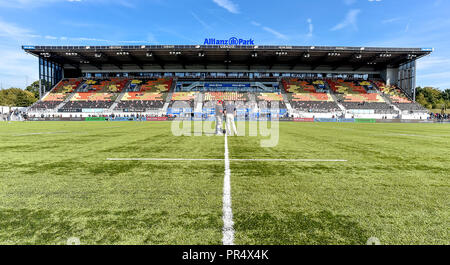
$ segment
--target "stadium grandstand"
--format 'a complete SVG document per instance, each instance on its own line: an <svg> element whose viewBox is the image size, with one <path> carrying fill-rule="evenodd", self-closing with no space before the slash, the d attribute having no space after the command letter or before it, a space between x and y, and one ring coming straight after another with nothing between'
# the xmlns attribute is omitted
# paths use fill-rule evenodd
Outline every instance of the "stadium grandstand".
<svg viewBox="0 0 450 265"><path fill-rule="evenodd" d="M300 46L221 46L213 45L179 46L172 45L144 46L22 46L24 51L39 58L40 100L27 110L31 116L58 115L65 117L115 115L120 117L130 115L205 117L214 115L214 108L206 102L221 100L238 102L238 117L251 117L250 113L278 115L279 117L362 118L393 119L425 119L428 114L427 110L415 102L416 61L431 53L433 49L413 48L328 47Z"/></svg>

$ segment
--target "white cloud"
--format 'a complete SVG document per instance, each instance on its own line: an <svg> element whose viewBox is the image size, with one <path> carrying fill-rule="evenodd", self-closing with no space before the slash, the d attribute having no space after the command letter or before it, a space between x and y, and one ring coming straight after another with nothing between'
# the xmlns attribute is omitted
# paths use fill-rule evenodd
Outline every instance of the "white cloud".
<svg viewBox="0 0 450 265"><path fill-rule="evenodd" d="M417 61L417 70L423 70L432 68L435 69L441 69L446 67L450 68L450 58L444 57L437 57L429 56L424 58Z"/></svg>
<svg viewBox="0 0 450 265"><path fill-rule="evenodd" d="M396 22L401 20L404 18L398 17L394 17L396 18L391 18L380 21L384 24L387 24Z"/></svg>
<svg viewBox="0 0 450 265"><path fill-rule="evenodd" d="M344 3L347 5L351 5L355 3L357 1L355 0L344 0Z"/></svg>
<svg viewBox="0 0 450 265"><path fill-rule="evenodd" d="M272 34L276 37L280 39L287 39L287 36L269 27L263 26L262 29Z"/></svg>
<svg viewBox="0 0 450 265"><path fill-rule="evenodd" d="M234 14L238 14L239 13L239 9L237 4L234 3L230 0L213 0L214 3Z"/></svg>
<svg viewBox="0 0 450 265"><path fill-rule="evenodd" d="M206 22L199 18L197 14L193 12L191 12L192 16L202 25L204 29L209 30L211 30L211 26L206 23Z"/></svg>
<svg viewBox="0 0 450 265"><path fill-rule="evenodd" d="M314 26L312 22L312 19L310 18L307 19L308 27L308 32L307 37L311 37L313 36Z"/></svg>
<svg viewBox="0 0 450 265"><path fill-rule="evenodd" d="M30 32L30 31L26 29L20 27L14 24L5 22L0 20L0 37L7 37L18 38L23 37L31 33Z"/></svg>
<svg viewBox="0 0 450 265"><path fill-rule="evenodd" d="M255 26L258 27L259 27L265 31L270 33L276 37L276 38L285 40L289 38L287 36L272 28L265 26L260 23L255 21L251 21L250 23Z"/></svg>
<svg viewBox="0 0 450 265"><path fill-rule="evenodd" d="M351 27L355 30L357 30L357 17L360 12L360 10L358 9L352 9L347 13L346 17L343 21L336 25L330 30L334 31L339 30L349 27Z"/></svg>

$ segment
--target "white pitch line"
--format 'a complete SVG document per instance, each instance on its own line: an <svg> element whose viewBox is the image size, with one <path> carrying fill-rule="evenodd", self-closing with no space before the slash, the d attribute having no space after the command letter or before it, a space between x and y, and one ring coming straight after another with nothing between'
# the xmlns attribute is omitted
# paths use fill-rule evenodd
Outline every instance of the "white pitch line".
<svg viewBox="0 0 450 265"><path fill-rule="evenodd" d="M222 238L223 245L234 245L234 238L233 217L231 205L231 186L230 173L231 175L230 166L230 162L228 148L227 135L227 131L225 134L225 149L224 153L225 169L223 189L223 224L224 222L223 229L223 240Z"/></svg>
<svg viewBox="0 0 450 265"><path fill-rule="evenodd" d="M19 136L27 136L36 135L51 134L59 134L70 133L67 131L63 131L59 132L44 132L32 133L20 134L12 135L16 137Z"/></svg>
<svg viewBox="0 0 450 265"><path fill-rule="evenodd" d="M335 159L228 159L229 161L236 162L348 162L347 160ZM105 160L112 161L225 161L225 159L201 159L169 158L108 158Z"/></svg>
<svg viewBox="0 0 450 265"><path fill-rule="evenodd" d="M224 159L194 159L176 158L108 158L105 160L112 161L224 161Z"/></svg>
<svg viewBox="0 0 450 265"><path fill-rule="evenodd" d="M260 162L347 162L347 160L335 159L230 159L230 161L241 162L247 162L251 161Z"/></svg>

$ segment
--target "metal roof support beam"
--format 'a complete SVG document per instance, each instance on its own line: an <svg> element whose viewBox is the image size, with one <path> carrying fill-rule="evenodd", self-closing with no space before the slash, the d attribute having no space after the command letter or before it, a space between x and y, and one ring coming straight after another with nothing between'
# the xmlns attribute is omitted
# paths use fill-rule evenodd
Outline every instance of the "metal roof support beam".
<svg viewBox="0 0 450 265"><path fill-rule="evenodd" d="M161 68L163 70L165 69L165 65L163 61L154 53L152 53L152 56L154 63L158 64Z"/></svg>
<svg viewBox="0 0 450 265"><path fill-rule="evenodd" d="M296 57L292 62L289 68L291 70L292 70L299 64L303 62L303 60L307 54L310 54L307 52L302 52L300 56Z"/></svg>
<svg viewBox="0 0 450 265"><path fill-rule="evenodd" d="M142 61L138 58L130 53L128 56L132 61L135 61L137 66L142 70L144 69L144 65Z"/></svg>

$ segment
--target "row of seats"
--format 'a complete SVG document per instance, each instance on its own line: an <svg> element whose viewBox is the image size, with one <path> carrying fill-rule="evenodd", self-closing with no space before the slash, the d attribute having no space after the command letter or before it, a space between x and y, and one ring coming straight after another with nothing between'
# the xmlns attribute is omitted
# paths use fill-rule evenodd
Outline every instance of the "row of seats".
<svg viewBox="0 0 450 265"><path fill-rule="evenodd" d="M41 110L54 109L63 102L59 101L38 101L29 109L34 110Z"/></svg>
<svg viewBox="0 0 450 265"><path fill-rule="evenodd" d="M135 79L131 80L130 84L127 90L129 92L145 92L160 93L169 92L169 91L172 86L173 79L159 78L157 79Z"/></svg>
<svg viewBox="0 0 450 265"><path fill-rule="evenodd" d="M291 78L289 79L283 79L282 82L284 88L287 94L292 108L300 111L307 112L319 112L323 113L332 112L339 110L339 107L332 97L329 90L328 85L325 80L301 80L297 78Z"/></svg>
<svg viewBox="0 0 450 265"><path fill-rule="evenodd" d="M164 100L164 98L165 94L157 93L137 92L128 92L124 94L124 95L121 99L121 101L133 101L137 100L142 101L160 101Z"/></svg>
<svg viewBox="0 0 450 265"><path fill-rule="evenodd" d="M283 78L282 83L286 93L315 93L319 91L320 90L326 90L328 89L324 81L322 80L300 80L296 78L291 78L293 79L284 79Z"/></svg>
<svg viewBox="0 0 450 265"><path fill-rule="evenodd" d="M359 102L357 103L364 102L368 102L385 103L385 101L379 94L375 93L372 93L368 94L346 94L342 96L338 96L338 98L343 98L343 101L346 102Z"/></svg>
<svg viewBox="0 0 450 265"><path fill-rule="evenodd" d="M258 101L269 101L267 102L276 101L283 101L283 96L281 94L277 93L259 93L257 96Z"/></svg>
<svg viewBox="0 0 450 265"><path fill-rule="evenodd" d="M330 87L335 93L342 94L367 94L369 90L374 90L373 87L370 82L366 81L345 81L341 79L337 79L339 80L328 80L328 83Z"/></svg>
<svg viewBox="0 0 450 265"><path fill-rule="evenodd" d="M77 93L69 100L72 101L113 101L117 98L118 94L110 93L101 93L87 92L83 92L81 93Z"/></svg>
<svg viewBox="0 0 450 265"><path fill-rule="evenodd" d="M77 92L85 92L108 93L121 93L128 83L129 79L125 78L112 78L110 79L101 79L103 80L90 79L86 80L77 90Z"/></svg>
<svg viewBox="0 0 450 265"><path fill-rule="evenodd" d="M248 99L247 95L245 93L231 92L205 92L204 95L203 99L206 101L219 101L217 100L224 101L247 101Z"/></svg>
<svg viewBox="0 0 450 265"><path fill-rule="evenodd" d="M328 83L331 89L336 93L336 97L339 103L343 105L347 110L373 110L377 113L388 114L395 112L392 107L388 104L378 92L374 84L370 81L355 81L333 80L328 80Z"/></svg>
<svg viewBox="0 0 450 265"><path fill-rule="evenodd" d="M412 103L402 91L398 88L394 86L387 85L383 82L379 81L375 81L375 83L378 87L380 91L390 99L392 103Z"/></svg>
<svg viewBox="0 0 450 265"><path fill-rule="evenodd" d="M313 101L334 101L329 93L295 93L293 94L292 94L288 97L293 101L308 101L306 102Z"/></svg>
<svg viewBox="0 0 450 265"><path fill-rule="evenodd" d="M115 102L111 101L68 101L60 110L60 111L65 112L79 112L83 109L109 109L112 105Z"/></svg>
<svg viewBox="0 0 450 265"><path fill-rule="evenodd" d="M195 96L195 92L174 92L172 96L172 101L187 101L194 100Z"/></svg>
<svg viewBox="0 0 450 265"><path fill-rule="evenodd" d="M115 110L121 110L126 112L141 111L152 110L159 109L163 108L165 102L161 101L149 100L134 100L132 101L120 101L116 107L115 106Z"/></svg>
<svg viewBox="0 0 450 265"><path fill-rule="evenodd" d="M64 79L58 83L50 93L51 94L69 94L75 91L82 82L82 79L79 79L72 78L68 79Z"/></svg>
<svg viewBox="0 0 450 265"><path fill-rule="evenodd" d="M294 101L290 103L292 107L292 108L305 112L317 112L321 113L334 112L340 110L338 105L333 101Z"/></svg>

